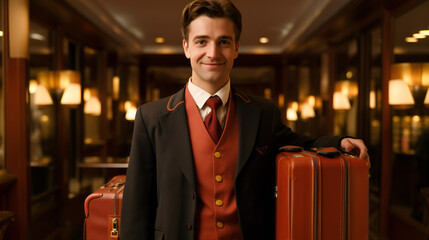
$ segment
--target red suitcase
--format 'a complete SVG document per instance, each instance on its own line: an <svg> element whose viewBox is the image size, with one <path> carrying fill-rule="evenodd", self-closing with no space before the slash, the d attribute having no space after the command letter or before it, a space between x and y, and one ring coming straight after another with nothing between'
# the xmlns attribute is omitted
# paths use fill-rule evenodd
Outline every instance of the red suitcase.
<svg viewBox="0 0 429 240"><path fill-rule="evenodd" d="M123 190L125 181L125 175L119 175L112 178L109 182L87 197L84 204L85 219L84 228L84 239L88 240L115 239L119 239L120 219Z"/></svg>
<svg viewBox="0 0 429 240"><path fill-rule="evenodd" d="M369 167L365 160L346 154L342 154L335 148L328 148L321 150L316 153L304 151L300 147L290 146L280 148L282 152L277 155L276 160L277 169L276 186L276 240L363 240L368 239L369 183Z"/></svg>

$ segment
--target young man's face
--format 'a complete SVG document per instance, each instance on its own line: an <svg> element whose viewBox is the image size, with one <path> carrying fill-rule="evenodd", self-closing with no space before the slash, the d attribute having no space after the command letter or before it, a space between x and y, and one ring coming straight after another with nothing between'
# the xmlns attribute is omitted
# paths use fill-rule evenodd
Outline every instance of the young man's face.
<svg viewBox="0 0 429 240"><path fill-rule="evenodd" d="M192 82L196 85L213 94L228 82L230 70L232 69L234 59L237 58L239 45L235 43L234 23L229 18L211 18L203 15L192 21L188 27L188 41L183 40L183 47L187 58L190 59L192 70Z"/></svg>

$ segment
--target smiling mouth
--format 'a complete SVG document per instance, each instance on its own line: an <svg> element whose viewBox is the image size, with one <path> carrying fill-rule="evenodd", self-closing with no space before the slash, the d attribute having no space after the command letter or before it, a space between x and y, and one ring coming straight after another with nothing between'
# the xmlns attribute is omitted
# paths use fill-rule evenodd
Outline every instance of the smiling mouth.
<svg viewBox="0 0 429 240"><path fill-rule="evenodd" d="M202 63L203 65L214 66L220 66L225 64L223 63Z"/></svg>

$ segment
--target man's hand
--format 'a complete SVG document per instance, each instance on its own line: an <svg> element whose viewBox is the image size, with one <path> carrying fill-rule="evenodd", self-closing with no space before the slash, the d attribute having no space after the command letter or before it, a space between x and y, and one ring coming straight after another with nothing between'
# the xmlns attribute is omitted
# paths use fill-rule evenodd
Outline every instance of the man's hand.
<svg viewBox="0 0 429 240"><path fill-rule="evenodd" d="M370 168L371 167L370 160L369 156L367 152L367 148L364 143L361 139L347 138L343 138L345 139L342 139L340 144L342 149L347 152L357 155L361 158L367 161L367 162Z"/></svg>

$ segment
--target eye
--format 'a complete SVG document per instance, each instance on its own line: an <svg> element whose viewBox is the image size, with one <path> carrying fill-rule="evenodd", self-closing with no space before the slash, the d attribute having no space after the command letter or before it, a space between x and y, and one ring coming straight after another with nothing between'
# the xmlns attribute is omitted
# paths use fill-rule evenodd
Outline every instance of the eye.
<svg viewBox="0 0 429 240"><path fill-rule="evenodd" d="M195 43L197 45L203 45L207 42L204 40L196 40Z"/></svg>
<svg viewBox="0 0 429 240"><path fill-rule="evenodd" d="M231 42L227 40L221 40L220 42L219 40L219 45L225 47L227 47L231 45Z"/></svg>

